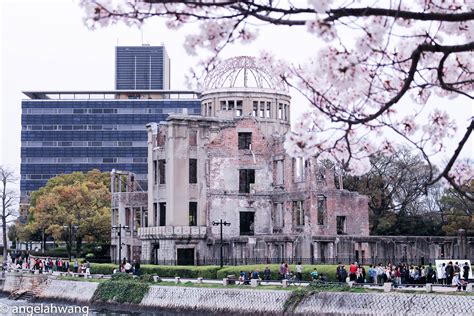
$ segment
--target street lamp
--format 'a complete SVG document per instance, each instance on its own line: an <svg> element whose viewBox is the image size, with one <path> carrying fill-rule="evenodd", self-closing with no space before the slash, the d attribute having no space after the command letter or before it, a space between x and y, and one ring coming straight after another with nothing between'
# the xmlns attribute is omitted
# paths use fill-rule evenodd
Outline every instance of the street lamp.
<svg viewBox="0 0 474 316"><path fill-rule="evenodd" d="M114 229L118 232L117 233L119 240L119 249L118 262L120 265L121 255L121 250L122 246L121 237L121 230L124 229L129 229L129 226L120 224L118 225L116 225L112 226L112 229Z"/></svg>
<svg viewBox="0 0 474 316"><path fill-rule="evenodd" d="M223 221L221 218L220 221L213 221L212 224L214 226L220 226L220 267L223 267L223 226L229 226L232 224L229 222Z"/></svg>
<svg viewBox="0 0 474 316"><path fill-rule="evenodd" d="M63 225L63 228L68 231L69 235L68 237L69 241L69 247L68 251L69 261L71 261L72 245L72 235L73 229L76 230L80 227L77 225L72 225L72 223L68 225ZM77 251L76 253L76 259L77 257ZM76 246L76 251L77 249L77 244Z"/></svg>

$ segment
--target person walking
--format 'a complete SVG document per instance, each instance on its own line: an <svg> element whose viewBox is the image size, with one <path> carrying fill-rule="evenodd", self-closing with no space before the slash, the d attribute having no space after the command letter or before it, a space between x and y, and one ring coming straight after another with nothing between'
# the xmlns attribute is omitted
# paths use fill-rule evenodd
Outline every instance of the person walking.
<svg viewBox="0 0 474 316"><path fill-rule="evenodd" d="M301 282L302 280L302 275L303 267L301 263L302 262L298 262L298 264L296 266L296 276L297 280Z"/></svg>

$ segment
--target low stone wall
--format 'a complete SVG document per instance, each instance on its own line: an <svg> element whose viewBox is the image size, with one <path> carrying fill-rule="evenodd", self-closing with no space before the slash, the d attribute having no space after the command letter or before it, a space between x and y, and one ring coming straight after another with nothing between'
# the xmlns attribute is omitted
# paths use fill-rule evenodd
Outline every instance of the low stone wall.
<svg viewBox="0 0 474 316"><path fill-rule="evenodd" d="M287 291L258 290L242 289L197 288L188 287L151 286L147 294L142 301L141 305L147 307L154 307L177 310L196 310L217 312L222 311L228 312L253 314L260 313L282 313L284 304L291 292Z"/></svg>
<svg viewBox="0 0 474 316"><path fill-rule="evenodd" d="M23 292L24 291L30 291L38 285L43 283L47 281L48 277L45 275L26 274L20 273L10 272L6 275L3 286L3 291L10 293L19 291Z"/></svg>
<svg viewBox="0 0 474 316"><path fill-rule="evenodd" d="M455 316L467 315L472 316L474 313L474 296L462 295L464 296L421 294L389 293L349 293L321 292L305 299L300 303L294 311L295 314L300 314L307 315L316 313L324 315L412 315L457 315Z"/></svg>
<svg viewBox="0 0 474 316"><path fill-rule="evenodd" d="M474 309L474 296L458 295L392 293L360 293L338 292L322 292L303 299L291 313L305 315L317 314L322 315L466 315L472 316ZM150 286L149 290L139 305L123 305L124 309L164 310L179 311L193 311L214 314L252 314L279 315L284 313L284 305L292 292L281 290L268 290L213 288L200 288L173 286ZM91 304L93 295L99 284L95 282L58 280L52 276L8 274L4 283L3 291L11 293L22 291L32 291L39 300L58 300L74 303ZM111 303L115 309L121 309L121 305Z"/></svg>
<svg viewBox="0 0 474 316"><path fill-rule="evenodd" d="M76 281L54 280L54 279L48 282L47 286L39 292L37 297L39 300L44 299L51 299L62 300L77 303L90 303L99 283L95 282Z"/></svg>

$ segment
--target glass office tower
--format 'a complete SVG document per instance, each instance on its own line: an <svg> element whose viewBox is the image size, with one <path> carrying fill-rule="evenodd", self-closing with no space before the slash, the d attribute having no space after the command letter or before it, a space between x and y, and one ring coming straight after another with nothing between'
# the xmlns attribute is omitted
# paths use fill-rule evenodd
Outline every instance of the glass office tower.
<svg viewBox="0 0 474 316"><path fill-rule="evenodd" d="M116 47L115 81L117 90L166 90L170 88L170 60L164 46L154 46L145 45L141 46L120 46Z"/></svg>
<svg viewBox="0 0 474 316"><path fill-rule="evenodd" d="M48 179L59 174L77 171L88 171L95 168L105 172L114 169L134 172L143 189L146 190L147 161L147 134L145 125L150 122L157 122L165 120L169 113L200 114L200 103L198 97L193 91L119 91L115 90L95 92L91 91L71 92L24 92L29 98L22 101L21 162L21 194L23 203L27 202L30 193L45 185Z"/></svg>

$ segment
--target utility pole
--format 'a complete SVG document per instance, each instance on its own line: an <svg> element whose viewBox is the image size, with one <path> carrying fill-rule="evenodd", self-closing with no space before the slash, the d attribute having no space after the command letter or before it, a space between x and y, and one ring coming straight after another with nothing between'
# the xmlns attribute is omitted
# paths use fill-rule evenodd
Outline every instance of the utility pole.
<svg viewBox="0 0 474 316"><path fill-rule="evenodd" d="M220 226L220 266L222 269L223 265L223 226L229 226L232 224L229 222L223 221L221 218L219 222L215 221L212 222L212 225L215 226Z"/></svg>
<svg viewBox="0 0 474 316"><path fill-rule="evenodd" d="M112 225L112 229L116 229L119 241L118 239L119 246L118 247L119 252L118 257L118 263L120 266L121 258L121 250L122 246L121 237L121 231L122 229L126 229L130 228L126 225L122 226L122 224L117 225L113 226Z"/></svg>

